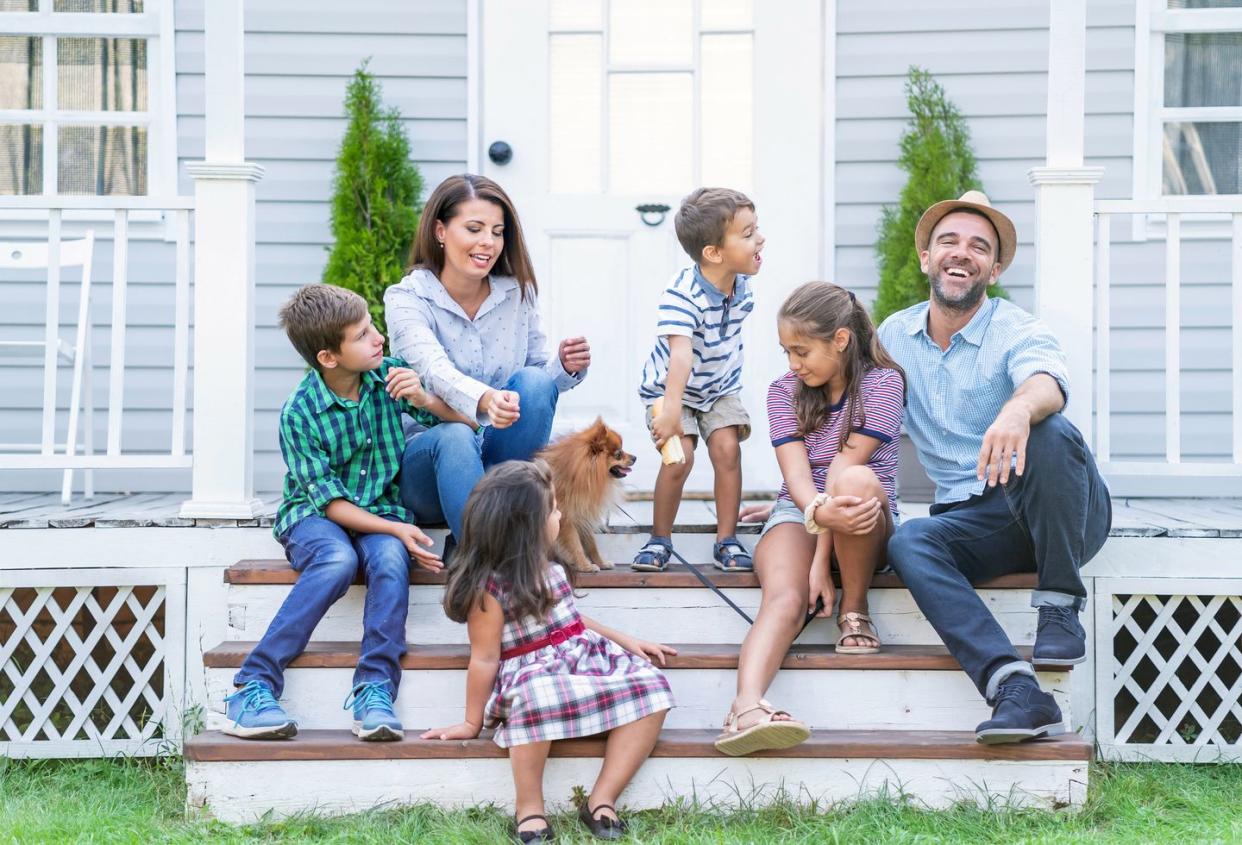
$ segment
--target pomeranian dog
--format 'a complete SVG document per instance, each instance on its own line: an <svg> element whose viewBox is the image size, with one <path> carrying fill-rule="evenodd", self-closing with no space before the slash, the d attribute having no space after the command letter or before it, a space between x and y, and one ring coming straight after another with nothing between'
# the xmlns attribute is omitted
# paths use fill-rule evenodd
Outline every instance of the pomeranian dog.
<svg viewBox="0 0 1242 845"><path fill-rule="evenodd" d="M550 465L555 492L562 517L555 550L556 558L579 572L591 572L612 568L613 564L602 559L593 534L602 527L620 492L619 481L629 474L637 457L622 450L622 437L598 418L589 428L562 436L543 449L538 455Z"/></svg>

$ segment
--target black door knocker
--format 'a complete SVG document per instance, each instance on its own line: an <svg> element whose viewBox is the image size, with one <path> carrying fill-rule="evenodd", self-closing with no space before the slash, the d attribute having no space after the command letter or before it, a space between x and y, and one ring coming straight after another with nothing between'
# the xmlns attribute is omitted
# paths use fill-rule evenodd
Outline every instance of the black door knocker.
<svg viewBox="0 0 1242 845"><path fill-rule="evenodd" d="M656 227L662 224L671 206L664 204L654 203L652 204L641 204L635 207L643 223L652 227Z"/></svg>

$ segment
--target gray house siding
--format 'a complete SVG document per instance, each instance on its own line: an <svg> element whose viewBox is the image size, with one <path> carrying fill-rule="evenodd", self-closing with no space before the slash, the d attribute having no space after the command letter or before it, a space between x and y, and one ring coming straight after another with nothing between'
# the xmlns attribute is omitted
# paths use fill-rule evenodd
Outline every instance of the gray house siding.
<svg viewBox="0 0 1242 845"><path fill-rule="evenodd" d="M1020 242L1017 258L1002 280L1017 304L1033 307L1034 249L1034 190L1027 180L1027 169L1044 164L1048 2L983 3L976 0L943 0L931 15L926 4L904 0L876 4L862 0L838 0L836 55L836 280L872 300L877 282L873 246L881 207L897 199L906 176L896 165L898 140L908 118L902 85L909 65L925 67L938 79L969 121L982 182L992 201L1014 218ZM1164 459L1164 392L1163 239L1131 243L1128 218L1113 224L1111 432L1113 459ZM1182 384L1182 452L1184 459L1225 459L1230 454L1229 271L1227 244L1219 240L1186 240L1190 226L1184 225L1181 328ZM1135 6L1132 0L1087 0L1086 164L1106 168L1096 196L1122 199L1132 196Z"/></svg>
<svg viewBox="0 0 1242 845"><path fill-rule="evenodd" d="M466 0L402 2L366 0L308 5L290 0L250 0L246 5L246 154L267 171L256 187L255 485L258 490L279 490L283 470L276 437L279 407L305 370L274 321L278 305L297 286L320 278L330 238L329 202L334 161L345 124L342 114L345 85L365 57L382 85L385 102L401 110L427 190L449 174L466 169ZM171 246L137 224L132 225L124 448L140 450L168 444L172 385L171 359L173 299ZM179 0L175 3L178 193L193 194L183 163L204 158L204 0ZM7 369L0 403L0 442L38 439L42 372L33 360ZM104 442L107 395L107 325L110 319L111 244L106 240L96 247L94 310L96 325L96 449ZM8 335L41 336L46 287L32 276L28 284L8 286L0 326ZM95 473L99 489L152 490L189 489L189 472L116 471ZM0 490L53 489L59 482L59 473L31 472L0 473ZM61 320L75 324L76 285L67 288ZM62 408L67 402L69 370L61 368ZM111 223L96 224L97 236L110 238Z"/></svg>

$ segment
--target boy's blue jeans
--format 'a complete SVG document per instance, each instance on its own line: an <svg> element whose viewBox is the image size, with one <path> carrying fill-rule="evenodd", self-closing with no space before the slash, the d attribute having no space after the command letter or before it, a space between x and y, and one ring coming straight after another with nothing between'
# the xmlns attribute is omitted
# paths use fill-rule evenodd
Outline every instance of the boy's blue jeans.
<svg viewBox="0 0 1242 845"><path fill-rule="evenodd" d="M1037 585L1030 604L1083 608L1087 595L1078 570L1102 548L1111 527L1112 512L1109 492L1079 431L1058 412L1031 429L1023 475L991 488L963 502L932 506L930 518L908 520L895 531L888 544L888 562L900 575L920 609L989 703L1003 680L1013 673L1034 674L1030 665L1022 660L1003 630L972 585L1010 573L1037 572Z"/></svg>
<svg viewBox="0 0 1242 845"><path fill-rule="evenodd" d="M301 574L259 643L247 657L233 680L239 686L256 679L267 683L278 698L283 692L283 670L306 646L313 631L330 606L348 591L361 567L367 588L363 616L363 636L359 660L354 675L354 684L389 681L391 694L396 697L401 677L400 660L406 649L405 626L408 608L410 557L402 541L387 534L352 535L334 522L321 516L309 516L297 522L280 540L293 569Z"/></svg>
<svg viewBox="0 0 1242 845"><path fill-rule="evenodd" d="M520 417L514 425L504 429L487 426L480 435L462 423L443 423L418 434L406 444L398 481L403 504L412 511L418 524L446 522L455 538L460 540L462 515L468 495L489 467L507 460L528 460L548 443L559 395L554 379L542 368L526 367L517 371L502 389L517 391L520 397Z"/></svg>

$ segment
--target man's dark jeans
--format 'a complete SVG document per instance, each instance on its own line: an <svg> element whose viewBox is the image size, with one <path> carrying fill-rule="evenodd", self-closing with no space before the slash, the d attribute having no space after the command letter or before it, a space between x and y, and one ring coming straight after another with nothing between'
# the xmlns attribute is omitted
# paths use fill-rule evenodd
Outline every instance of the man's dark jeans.
<svg viewBox="0 0 1242 845"><path fill-rule="evenodd" d="M1031 604L1084 608L1086 593L1078 570L1102 548L1111 527L1112 511L1108 490L1079 431L1058 412L1032 428L1027 447L1024 473L965 501L932 507L930 518L910 520L899 527L888 543L888 560L910 590L918 606L989 703L1002 680L1016 672L1034 675L1031 665L1023 661L972 585L1010 573L1035 572L1039 575Z"/></svg>

